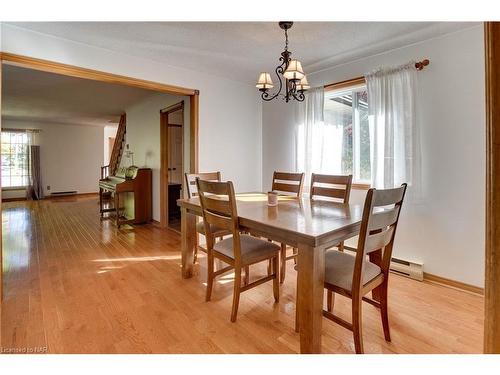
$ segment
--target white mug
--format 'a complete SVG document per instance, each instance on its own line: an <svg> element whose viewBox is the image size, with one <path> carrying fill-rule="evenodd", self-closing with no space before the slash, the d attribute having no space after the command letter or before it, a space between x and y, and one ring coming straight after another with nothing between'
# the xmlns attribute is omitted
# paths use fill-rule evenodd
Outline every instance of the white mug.
<svg viewBox="0 0 500 375"><path fill-rule="evenodd" d="M268 194L268 206L277 206L278 204L278 193L273 191L269 191Z"/></svg>

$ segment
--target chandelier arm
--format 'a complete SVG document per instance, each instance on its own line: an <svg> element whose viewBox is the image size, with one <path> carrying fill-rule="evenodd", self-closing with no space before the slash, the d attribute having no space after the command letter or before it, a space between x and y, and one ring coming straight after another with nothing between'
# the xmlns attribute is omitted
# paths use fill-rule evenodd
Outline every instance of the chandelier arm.
<svg viewBox="0 0 500 375"><path fill-rule="evenodd" d="M284 70L284 66L288 63L284 61L283 57L281 57L280 60L283 63L277 67L276 66L275 72L279 82L279 88L275 94L271 95L270 95L267 91L263 92L261 96L263 100L268 101L270 101L274 99L280 95L283 87L283 82L281 78L280 74L283 74Z"/></svg>

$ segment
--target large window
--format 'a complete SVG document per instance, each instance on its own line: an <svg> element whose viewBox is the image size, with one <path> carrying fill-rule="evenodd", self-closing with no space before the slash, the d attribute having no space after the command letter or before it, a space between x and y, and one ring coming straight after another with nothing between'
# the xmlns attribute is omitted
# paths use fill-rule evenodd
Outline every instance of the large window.
<svg viewBox="0 0 500 375"><path fill-rule="evenodd" d="M1 134L1 182L2 188L8 188L23 187L27 186L29 173L28 160L28 136L26 132L2 131Z"/></svg>
<svg viewBox="0 0 500 375"><path fill-rule="evenodd" d="M337 139L330 140L330 145L338 148L335 164L340 166L335 173L348 174L352 174L355 182L364 183L370 183L371 177L370 152L370 133L368 117L368 110L366 86L364 84L344 89L325 91L324 116L325 127L332 127L337 130L334 132Z"/></svg>
<svg viewBox="0 0 500 375"><path fill-rule="evenodd" d="M311 116L312 108L318 108L313 102L308 104L309 115L299 116L305 123L298 125L297 150L297 170L306 172L329 174L352 174L354 182L360 184L371 184L370 130L368 118L368 109L366 85L361 84L331 90L325 90L324 97L323 121L319 121L316 115Z"/></svg>

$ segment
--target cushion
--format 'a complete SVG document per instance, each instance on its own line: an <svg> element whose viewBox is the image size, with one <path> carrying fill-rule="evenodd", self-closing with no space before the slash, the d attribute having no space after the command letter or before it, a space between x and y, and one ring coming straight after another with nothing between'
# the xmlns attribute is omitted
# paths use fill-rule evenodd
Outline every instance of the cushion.
<svg viewBox="0 0 500 375"><path fill-rule="evenodd" d="M280 251L280 246L268 241L248 235L244 235L240 235L241 249L241 254L242 260L257 259L266 259L271 257ZM233 259L234 259L233 244L233 236L218 242L214 246L214 250Z"/></svg>
<svg viewBox="0 0 500 375"><path fill-rule="evenodd" d="M226 236L232 234L232 232L228 230L216 227L212 225L211 231L215 237L219 237ZM196 223L196 228L197 232L203 235L205 235L205 228L204 223L203 221Z"/></svg>
<svg viewBox="0 0 500 375"><path fill-rule="evenodd" d="M330 250L325 253L325 282L341 288L348 291L352 291L352 283L354 268L355 256L347 253L334 250ZM373 279L381 273L380 267L370 262L366 261L364 265L362 283L364 285Z"/></svg>

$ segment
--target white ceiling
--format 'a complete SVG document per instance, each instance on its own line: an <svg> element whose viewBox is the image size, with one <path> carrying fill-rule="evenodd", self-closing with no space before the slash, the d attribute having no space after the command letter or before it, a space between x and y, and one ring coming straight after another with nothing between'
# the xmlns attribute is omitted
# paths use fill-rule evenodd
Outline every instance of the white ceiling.
<svg viewBox="0 0 500 375"><path fill-rule="evenodd" d="M229 78L247 83L254 83L259 72L273 70L284 47L284 34L275 22L93 22L22 22L9 24L43 33L127 54L134 55L174 66L182 67ZM474 23L428 22L295 22L289 33L289 48L295 57L302 61L306 73L312 73L338 64L406 45L475 25Z"/></svg>
<svg viewBox="0 0 500 375"><path fill-rule="evenodd" d="M2 70L2 119L50 122L68 124L103 126L119 121L119 116L124 113L125 109L155 92L127 86L106 83L54 74L7 65L3 65Z"/></svg>

